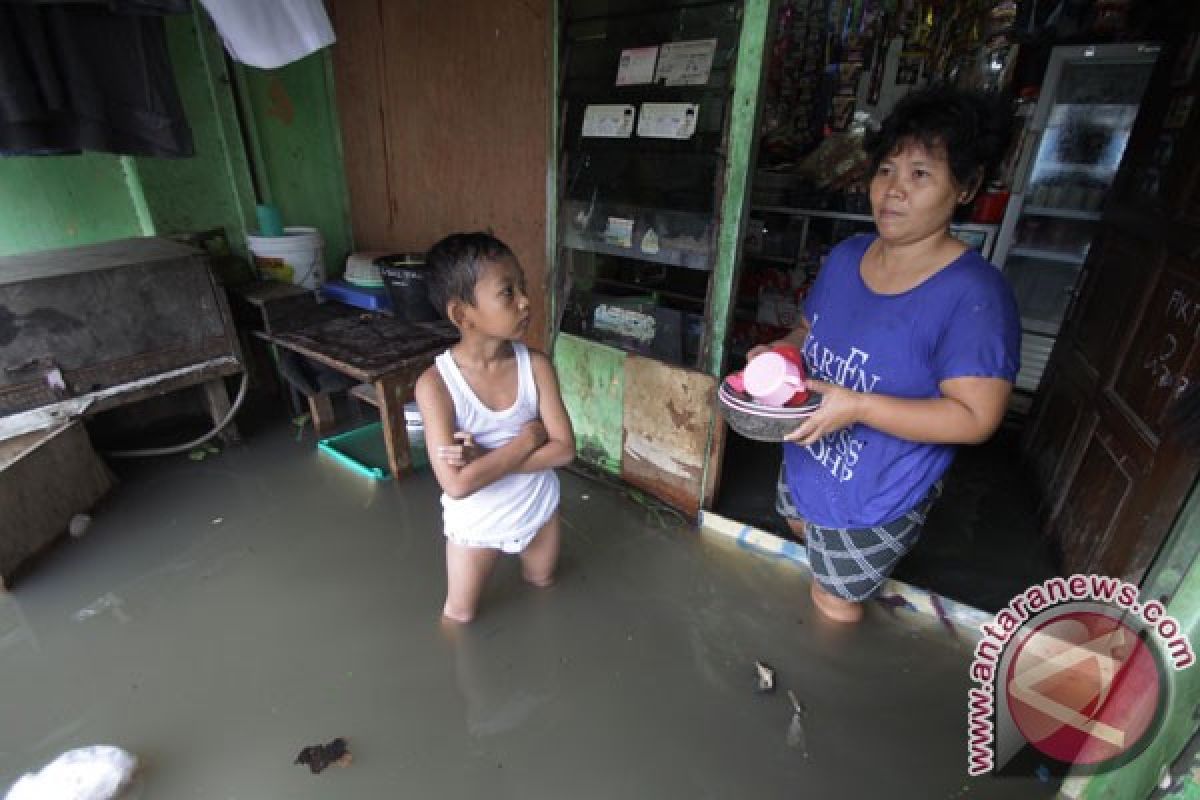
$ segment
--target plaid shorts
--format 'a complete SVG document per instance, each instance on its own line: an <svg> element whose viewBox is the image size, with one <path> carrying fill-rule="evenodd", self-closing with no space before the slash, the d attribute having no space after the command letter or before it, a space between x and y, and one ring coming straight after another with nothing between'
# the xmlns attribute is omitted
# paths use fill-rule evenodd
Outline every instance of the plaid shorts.
<svg viewBox="0 0 1200 800"><path fill-rule="evenodd" d="M917 506L890 522L867 528L830 528L804 521L806 547L814 577L826 591L848 601L864 602L878 593L901 558L908 553L917 542L931 507L942 494L942 483L939 479ZM782 464L776 491L776 510L783 518L803 520L795 506Z"/></svg>

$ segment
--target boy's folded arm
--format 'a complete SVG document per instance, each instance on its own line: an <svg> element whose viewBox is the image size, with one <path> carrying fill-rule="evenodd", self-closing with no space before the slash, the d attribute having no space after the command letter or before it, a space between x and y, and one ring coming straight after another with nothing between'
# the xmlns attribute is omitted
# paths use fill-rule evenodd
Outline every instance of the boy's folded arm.
<svg viewBox="0 0 1200 800"><path fill-rule="evenodd" d="M547 434L546 442L531 453L517 469L521 472L532 472L567 466L573 461L576 454L575 441L571 421L563 403L556 374L552 363L546 354L530 349L530 357L538 393L539 415Z"/></svg>
<svg viewBox="0 0 1200 800"><path fill-rule="evenodd" d="M511 473L518 471L520 466L538 446L541 439L529 431L523 431L511 441L500 447L489 451L461 467L452 466L437 456L439 447L454 446L455 419L453 401L436 369L432 367L418 379L414 394L424 422L426 447L430 454L429 463L444 493L455 499L465 497Z"/></svg>

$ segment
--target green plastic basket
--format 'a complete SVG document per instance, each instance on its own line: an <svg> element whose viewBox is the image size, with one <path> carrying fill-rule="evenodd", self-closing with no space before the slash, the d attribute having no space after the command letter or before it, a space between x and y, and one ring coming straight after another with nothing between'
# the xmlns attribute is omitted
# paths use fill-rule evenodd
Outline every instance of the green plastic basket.
<svg viewBox="0 0 1200 800"><path fill-rule="evenodd" d="M377 422L347 432L323 439L318 442L318 448L331 456L339 463L367 477L377 480L389 480L393 477L388 464L387 452L381 423ZM408 429L410 449L414 469L423 469L429 465L422 430Z"/></svg>

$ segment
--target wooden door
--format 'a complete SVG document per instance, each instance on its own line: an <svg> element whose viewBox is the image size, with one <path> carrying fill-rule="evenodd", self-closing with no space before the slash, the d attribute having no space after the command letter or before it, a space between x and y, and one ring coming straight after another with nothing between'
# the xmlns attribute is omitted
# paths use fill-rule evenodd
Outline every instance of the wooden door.
<svg viewBox="0 0 1200 800"><path fill-rule="evenodd" d="M1193 99L1200 90L1200 67L1197 62L1200 10L1170 10L1179 17L1161 28L1169 32L1105 212L1101 234L1089 253L1081 288L1052 355L1025 440L1026 454L1045 491L1042 508L1045 530L1061 546L1064 572L1099 572L1140 582L1200 472L1200 454L1180 442L1180 430L1171 413L1181 394L1200 389L1200 127Z"/></svg>
<svg viewBox="0 0 1200 800"><path fill-rule="evenodd" d="M546 216L546 185L550 155L549 133L552 12L551 3L483 0L445 4L405 0L334 0L328 4L338 40L332 51L355 247L360 251L424 250L447 233L490 229L511 247L524 268L532 313L527 342L542 349L548 344Z"/></svg>

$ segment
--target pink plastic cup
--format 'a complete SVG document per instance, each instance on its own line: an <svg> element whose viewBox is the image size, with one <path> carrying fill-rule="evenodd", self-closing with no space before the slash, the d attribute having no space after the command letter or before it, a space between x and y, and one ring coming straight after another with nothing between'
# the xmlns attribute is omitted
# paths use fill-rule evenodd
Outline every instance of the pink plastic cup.
<svg viewBox="0 0 1200 800"><path fill-rule="evenodd" d="M757 356L749 362L743 372L743 379L746 391L760 404L781 407L787 404L797 392L805 390L805 385L798 366L780 353L772 351L768 351Z"/></svg>

